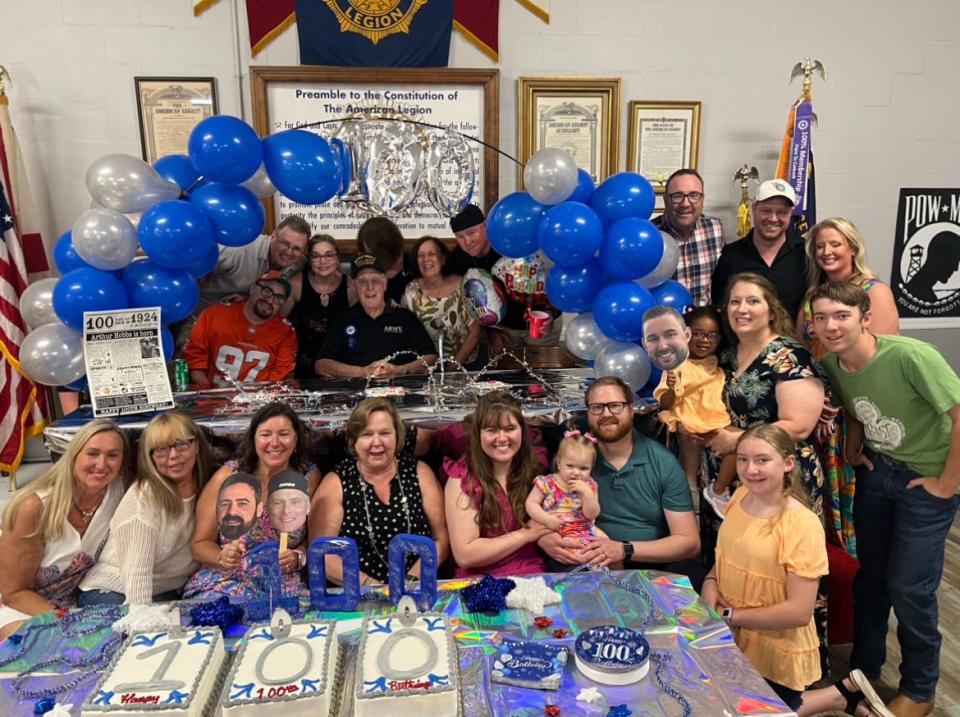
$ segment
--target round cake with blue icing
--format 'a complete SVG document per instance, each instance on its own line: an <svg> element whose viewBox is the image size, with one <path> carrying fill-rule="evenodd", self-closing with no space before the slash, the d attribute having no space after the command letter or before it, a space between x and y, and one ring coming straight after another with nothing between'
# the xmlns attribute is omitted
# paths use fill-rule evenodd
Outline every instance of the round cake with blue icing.
<svg viewBox="0 0 960 717"><path fill-rule="evenodd" d="M579 634L576 640L574 654L577 667L585 676L598 683L612 685L627 685L641 680L649 670L650 646L641 632L614 625L596 626Z"/></svg>

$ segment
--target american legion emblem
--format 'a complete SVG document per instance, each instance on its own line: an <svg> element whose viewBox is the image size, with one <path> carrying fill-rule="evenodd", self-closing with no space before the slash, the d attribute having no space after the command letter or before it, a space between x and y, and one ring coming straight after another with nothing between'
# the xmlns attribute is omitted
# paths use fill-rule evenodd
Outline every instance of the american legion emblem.
<svg viewBox="0 0 960 717"><path fill-rule="evenodd" d="M409 33L411 24L415 15L430 0L323 0L336 16L340 25L341 32L353 32L364 36L375 45L383 38L396 33Z"/></svg>

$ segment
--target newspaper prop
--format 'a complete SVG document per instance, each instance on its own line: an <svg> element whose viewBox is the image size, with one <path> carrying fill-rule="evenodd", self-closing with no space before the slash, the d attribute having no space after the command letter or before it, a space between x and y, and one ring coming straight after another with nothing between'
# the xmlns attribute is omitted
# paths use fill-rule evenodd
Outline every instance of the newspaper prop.
<svg viewBox="0 0 960 717"><path fill-rule="evenodd" d="M162 350L159 308L84 312L84 354L93 411L96 417L121 415L154 411L174 407L170 382Z"/></svg>

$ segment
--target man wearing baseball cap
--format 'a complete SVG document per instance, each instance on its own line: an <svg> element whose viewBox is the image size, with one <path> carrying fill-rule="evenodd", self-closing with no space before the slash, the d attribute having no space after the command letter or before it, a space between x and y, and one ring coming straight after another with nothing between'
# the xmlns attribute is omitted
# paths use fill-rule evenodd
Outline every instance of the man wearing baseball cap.
<svg viewBox="0 0 960 717"><path fill-rule="evenodd" d="M807 285L807 260L802 236L792 228L791 219L796 200L795 192L787 181L773 178L762 183L758 189L753 205L753 229L747 236L724 247L712 277L711 294L713 302L723 301L729 279L739 272L754 272L768 278L776 289L781 303L793 319L797 317Z"/></svg>
<svg viewBox="0 0 960 717"><path fill-rule="evenodd" d="M189 339L183 351L183 357L188 363L191 383L200 388L213 384L225 385L231 382L279 381L292 377L296 361L297 337L292 325L281 316L281 308L291 292L290 282L280 271L272 270L259 276L251 287L247 301L228 304L214 304L203 311L190 333Z"/></svg>
<svg viewBox="0 0 960 717"><path fill-rule="evenodd" d="M421 373L437 360L435 347L424 326L412 312L405 308L386 304L387 270L373 254L360 254L352 261L351 274L355 281L358 302L334 319L316 356L315 367L317 375L325 378L374 377L386 378L411 373Z"/></svg>

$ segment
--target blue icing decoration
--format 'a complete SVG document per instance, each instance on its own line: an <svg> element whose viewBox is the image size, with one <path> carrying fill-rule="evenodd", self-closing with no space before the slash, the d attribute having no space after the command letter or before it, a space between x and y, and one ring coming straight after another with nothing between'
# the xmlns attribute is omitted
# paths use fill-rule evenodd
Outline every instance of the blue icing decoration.
<svg viewBox="0 0 960 717"><path fill-rule="evenodd" d="M447 686L449 683L449 676L445 675L439 676L431 673L428 675L428 679L431 685L436 685Z"/></svg>
<svg viewBox="0 0 960 717"><path fill-rule="evenodd" d="M106 691L100 690L97 697L94 701L94 705L107 705L111 704L111 699L115 696L115 692L111 691Z"/></svg>
<svg viewBox="0 0 960 717"><path fill-rule="evenodd" d="M301 679L301 689L303 693L309 692L318 692L318 683L320 682L320 678L312 680L304 678L305 679Z"/></svg>
<svg viewBox="0 0 960 717"><path fill-rule="evenodd" d="M255 639L264 639L269 641L273 641L275 639L271 631L266 628L261 628L261 632L253 634L250 638L251 641Z"/></svg>
<svg viewBox="0 0 960 717"><path fill-rule="evenodd" d="M238 691L230 695L230 699L234 700L242 698L252 699L252 691L256 684L252 682L244 685L234 683L233 688Z"/></svg>
<svg viewBox="0 0 960 717"><path fill-rule="evenodd" d="M188 644L203 644L208 645L212 644L213 632L204 632L198 630L188 642Z"/></svg>
<svg viewBox="0 0 960 717"><path fill-rule="evenodd" d="M590 629L580 634L576 640L575 648L578 658L589 664L610 670L630 670L643 664L649 659L650 651L649 645L642 633L618 626L598 626Z"/></svg>
<svg viewBox="0 0 960 717"><path fill-rule="evenodd" d="M424 617L424 621L427 627L427 631L444 630L446 626L443 617L432 618L434 619Z"/></svg>
<svg viewBox="0 0 960 717"><path fill-rule="evenodd" d="M390 634L393 632L391 626L392 618L388 618L384 624L376 620L371 620L372 627L368 630L368 634L372 634L380 632Z"/></svg>
<svg viewBox="0 0 960 717"><path fill-rule="evenodd" d="M162 704L183 704L184 700L189 697L189 693L182 693L174 689L169 695L167 699Z"/></svg>
<svg viewBox="0 0 960 717"><path fill-rule="evenodd" d="M158 639L167 635L166 631L157 634L152 638L145 634L137 635L135 639L131 642L131 646L140 646L153 647Z"/></svg>
<svg viewBox="0 0 960 717"><path fill-rule="evenodd" d="M311 624L309 633L307 634L306 639L313 639L319 637L327 637L327 625L320 626L312 625Z"/></svg>
<svg viewBox="0 0 960 717"><path fill-rule="evenodd" d="M381 692L386 693L388 690L385 676L381 676L378 679L370 681L364 681L364 685L372 685L367 690L367 694L372 693Z"/></svg>

